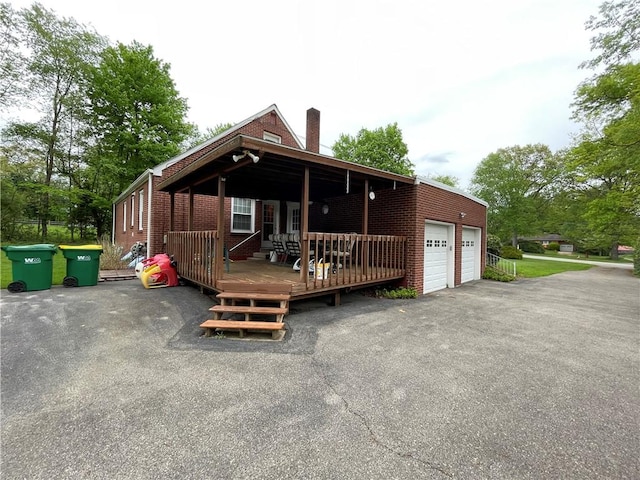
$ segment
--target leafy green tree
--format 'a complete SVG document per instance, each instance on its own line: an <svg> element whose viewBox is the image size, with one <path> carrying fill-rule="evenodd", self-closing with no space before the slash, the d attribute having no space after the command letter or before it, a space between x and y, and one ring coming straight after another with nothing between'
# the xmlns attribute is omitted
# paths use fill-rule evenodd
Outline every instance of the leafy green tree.
<svg viewBox="0 0 640 480"><path fill-rule="evenodd" d="M604 1L599 8L599 17L591 16L586 23L586 29L597 33L590 40L592 50L598 51L597 56L581 65L585 68L593 68L603 65L616 65L628 59L633 53L637 53L640 49L640 4L635 0L624 0L620 1Z"/></svg>
<svg viewBox="0 0 640 480"><path fill-rule="evenodd" d="M383 170L409 176L414 174L414 166L408 158L408 148L403 140L401 131L395 123L373 130L361 129L355 137L342 133L332 147L335 156L340 159Z"/></svg>
<svg viewBox="0 0 640 480"><path fill-rule="evenodd" d="M99 66L93 70L88 93L91 108L90 121L97 139L95 151L89 158L96 171L100 170L104 182L110 182L118 192L124 189L144 171L179 153L180 145L193 129L185 120L188 107L185 99L181 98L170 75L170 66L154 57L152 47L134 42L129 46L122 44L104 49Z"/></svg>
<svg viewBox="0 0 640 480"><path fill-rule="evenodd" d="M30 159L39 160L36 170L41 173L37 185L32 185L32 194L38 198L37 218L40 222L42 239L47 237L48 222L57 212L59 198L64 196L64 185L59 177L60 160L74 151L85 100L87 66L97 59L97 54L104 44L104 39L72 19L58 18L55 13L36 3L29 8L19 11L18 18L8 24L7 39L19 39L21 48L18 55L7 59L8 70L12 75L19 74L21 88L12 91L9 96L15 101L16 95L21 94L20 102L36 111L41 117L34 122L28 123L15 122L8 125L4 133L5 140L26 150Z"/></svg>
<svg viewBox="0 0 640 480"><path fill-rule="evenodd" d="M191 134L184 141L181 150L185 151L191 148L201 144L227 130L235 125L231 123L221 123L212 127L208 127L203 134L203 132L199 131L198 127L194 125Z"/></svg>
<svg viewBox="0 0 640 480"><path fill-rule="evenodd" d="M444 184L455 188L459 188L459 179L456 177L452 175L429 175L428 179L429 178Z"/></svg>
<svg viewBox="0 0 640 480"><path fill-rule="evenodd" d="M582 83L577 89L574 104L574 118L584 123L585 127L579 142L571 151L569 167L573 174L575 187L584 203L582 218L595 241L607 241L611 257L617 258L618 244L631 242L636 238L640 223L640 63L628 61L632 55L640 50L640 8L637 2L626 0L619 2L604 2L600 8L600 18L591 17L587 24L587 29L597 32L591 39L592 50L598 51L596 57L582 65L589 68L601 68L600 72Z"/></svg>
<svg viewBox="0 0 640 480"><path fill-rule="evenodd" d="M546 145L539 144L519 146L502 149L488 155L477 167L471 181L471 192L489 203L488 214L488 230L504 239L510 239L512 246L517 246L517 236L537 234L541 224L542 216L555 192L555 185L561 176L557 158Z"/></svg>
<svg viewBox="0 0 640 480"><path fill-rule="evenodd" d="M7 107L14 105L24 93L25 86L21 79L24 71L25 57L20 47L23 36L23 22L21 16L7 3L0 3L0 110Z"/></svg>

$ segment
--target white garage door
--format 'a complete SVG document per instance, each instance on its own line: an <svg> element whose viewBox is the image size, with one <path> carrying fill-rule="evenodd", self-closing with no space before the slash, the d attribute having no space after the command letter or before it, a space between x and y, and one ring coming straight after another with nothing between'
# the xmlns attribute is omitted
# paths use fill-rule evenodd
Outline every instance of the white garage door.
<svg viewBox="0 0 640 480"><path fill-rule="evenodd" d="M462 228L462 235L461 262L461 282L464 283L479 278L479 263L480 259L479 250L479 240L477 234L480 230L468 228Z"/></svg>
<svg viewBox="0 0 640 480"><path fill-rule="evenodd" d="M447 287L448 282L449 258L449 227L445 225L425 223L425 230L424 255L424 280L423 278L424 293L436 291Z"/></svg>

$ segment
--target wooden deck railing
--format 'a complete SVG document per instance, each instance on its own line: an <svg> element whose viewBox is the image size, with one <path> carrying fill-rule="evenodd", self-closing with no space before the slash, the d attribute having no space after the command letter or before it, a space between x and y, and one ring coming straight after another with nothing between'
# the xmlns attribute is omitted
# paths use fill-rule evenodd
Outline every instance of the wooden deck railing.
<svg viewBox="0 0 640 480"><path fill-rule="evenodd" d="M216 275L214 264L215 249L217 238L217 231L173 231L168 233L167 244L167 254L172 255L177 263L177 271L180 276L201 285L215 287Z"/></svg>
<svg viewBox="0 0 640 480"><path fill-rule="evenodd" d="M309 233L303 240L307 244L313 263L314 274L307 279L307 289L311 289L361 284L374 281L399 278L405 275L406 237L397 236L323 233Z"/></svg>
<svg viewBox="0 0 640 480"><path fill-rule="evenodd" d="M387 280L402 278L405 274L406 237L397 236L324 233L309 233L301 240L303 248L305 243L313 262L313 274L306 276L306 280L300 281L300 291L324 290L380 282ZM214 259L218 237L217 231L175 231L168 233L167 244L167 253L173 256L177 264L178 274L183 278L203 286L215 289L217 280Z"/></svg>

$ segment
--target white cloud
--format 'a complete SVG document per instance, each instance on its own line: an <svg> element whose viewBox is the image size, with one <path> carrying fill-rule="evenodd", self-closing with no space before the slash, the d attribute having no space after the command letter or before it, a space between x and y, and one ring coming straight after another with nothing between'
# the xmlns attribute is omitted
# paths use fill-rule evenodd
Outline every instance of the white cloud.
<svg viewBox="0 0 640 480"><path fill-rule="evenodd" d="M300 2L293 0L226 2L122 0L89 3L85 0L39 0L45 7L94 27L101 34L128 44L134 39L153 46L156 56L171 65L171 74L190 107L189 119L204 129L222 122L237 122L275 102L295 130L304 136L306 108L315 107L321 111L321 143L330 146L341 132L355 134L361 127L375 128L397 121L420 173L453 174L466 184L478 162L493 150L517 144L544 143L557 150L568 144L575 127L569 119L573 91L590 72L578 70L577 65L592 56L589 50L589 32L584 31L584 22L597 11L600 0L502 0L442 2L398 0ZM446 158L448 163L424 162L424 158ZM13 0L14 7L29 6L29 1Z"/></svg>

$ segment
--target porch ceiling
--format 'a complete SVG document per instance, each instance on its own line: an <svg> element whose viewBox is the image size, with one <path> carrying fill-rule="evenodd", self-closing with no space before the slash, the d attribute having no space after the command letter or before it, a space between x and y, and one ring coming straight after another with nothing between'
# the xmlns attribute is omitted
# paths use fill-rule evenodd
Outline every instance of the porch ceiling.
<svg viewBox="0 0 640 480"><path fill-rule="evenodd" d="M239 135L199 158L192 163L159 184L158 188L163 191L172 192L186 192L190 189L195 194L218 195L218 176L225 178L225 196L232 197L297 201L301 200L305 166L309 167L310 175L309 199L315 201L347 194L347 177L349 181L349 193L363 193L366 179L373 190L392 188L395 185L415 183L413 178L382 171L326 156L249 137ZM248 156L235 163L232 157L248 150L261 158L256 164Z"/></svg>

